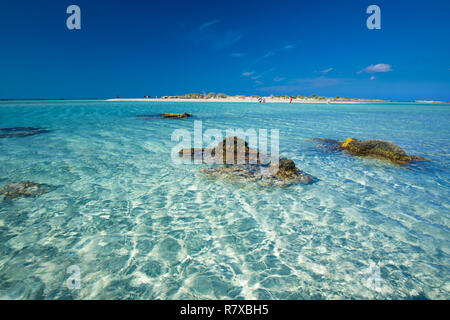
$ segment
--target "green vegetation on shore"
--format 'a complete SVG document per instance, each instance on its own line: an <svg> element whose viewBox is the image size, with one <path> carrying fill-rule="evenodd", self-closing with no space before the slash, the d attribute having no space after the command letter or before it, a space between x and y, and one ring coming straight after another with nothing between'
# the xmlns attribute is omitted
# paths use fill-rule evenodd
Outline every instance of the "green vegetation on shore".
<svg viewBox="0 0 450 320"><path fill-rule="evenodd" d="M190 93L182 95L168 96L162 96L161 99L225 99L229 98L244 99L259 98L264 96L256 95L240 95L230 96L223 93L217 93L211 92L207 94L205 93ZM299 95L295 96L283 95L271 95L265 98L271 99L282 100L289 100L291 96L295 100L315 100L324 101L328 100L333 101L382 101L380 100L353 98L335 96L335 97L318 96L316 93L310 96L305 96Z"/></svg>

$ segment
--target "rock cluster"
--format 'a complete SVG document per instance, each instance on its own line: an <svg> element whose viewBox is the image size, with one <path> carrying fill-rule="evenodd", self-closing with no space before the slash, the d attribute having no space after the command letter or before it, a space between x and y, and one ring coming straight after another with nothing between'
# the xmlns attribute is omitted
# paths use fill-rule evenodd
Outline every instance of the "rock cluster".
<svg viewBox="0 0 450 320"><path fill-rule="evenodd" d="M209 178L221 178L243 183L251 182L255 182L262 185L271 185L286 186L299 183L308 183L313 182L314 178L298 169L295 165L294 161L289 159L279 159L271 162L269 157L249 147L246 141L235 136L226 138L215 147L211 149L199 148L193 148L183 149L179 151L179 156L185 158L202 160L204 163L215 164L225 164L225 166L201 169L200 172Z"/></svg>

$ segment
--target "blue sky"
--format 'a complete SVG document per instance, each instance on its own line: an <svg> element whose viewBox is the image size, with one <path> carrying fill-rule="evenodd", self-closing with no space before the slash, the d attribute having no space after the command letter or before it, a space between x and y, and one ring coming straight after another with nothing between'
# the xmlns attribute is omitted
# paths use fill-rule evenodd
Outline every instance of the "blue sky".
<svg viewBox="0 0 450 320"><path fill-rule="evenodd" d="M174 1L54 0L26 1L0 1L0 98L36 98L133 97L171 95L194 92L267 95L272 94L341 96L403 100L429 99L450 101L450 1L364 0L329 1L323 0L308 1L194 0ZM68 30L66 26L66 7L76 3L81 9L81 30ZM365 26L368 15L365 8L376 3L381 9L381 30L370 30Z"/></svg>

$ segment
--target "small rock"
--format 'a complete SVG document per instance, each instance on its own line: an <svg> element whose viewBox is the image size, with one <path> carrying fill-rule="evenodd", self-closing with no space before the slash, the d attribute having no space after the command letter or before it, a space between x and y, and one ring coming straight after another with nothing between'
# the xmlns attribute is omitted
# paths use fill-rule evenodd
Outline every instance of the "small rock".
<svg viewBox="0 0 450 320"><path fill-rule="evenodd" d="M27 181L20 183L13 183L8 185L0 190L0 195L3 195L3 200L11 200L22 197L26 197L37 196L53 191L54 188L48 185L36 183L34 182Z"/></svg>
<svg viewBox="0 0 450 320"><path fill-rule="evenodd" d="M163 113L161 114L163 118L181 118L190 117L191 115L185 112L183 114L167 113Z"/></svg>
<svg viewBox="0 0 450 320"><path fill-rule="evenodd" d="M191 117L191 114L184 112L186 113L181 114L171 113L151 114L144 114L136 115L136 117L145 119L152 118L184 118Z"/></svg>
<svg viewBox="0 0 450 320"><path fill-rule="evenodd" d="M22 137L30 136L43 133L47 133L51 131L50 130L42 128L34 127L7 127L5 128L0 128L0 138Z"/></svg>

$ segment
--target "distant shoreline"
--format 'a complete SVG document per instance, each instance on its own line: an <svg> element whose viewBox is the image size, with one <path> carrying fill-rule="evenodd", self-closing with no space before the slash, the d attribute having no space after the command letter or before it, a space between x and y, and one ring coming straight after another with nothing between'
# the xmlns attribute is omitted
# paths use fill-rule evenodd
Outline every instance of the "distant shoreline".
<svg viewBox="0 0 450 320"><path fill-rule="evenodd" d="M67 101L90 101L123 102L204 102L247 102L258 103L258 98L254 97L250 97L242 98L233 96L229 96L225 98L179 98L175 97L153 98L111 98L107 99L103 98L64 98L50 99L46 98L20 99L0 99L0 102L9 102L22 101L26 102L39 101L56 101L60 102ZM322 99L306 98L304 99L294 98L291 103L312 103L327 104L328 102L334 104L346 104L369 103L407 103L430 104L450 104L450 102L442 101L426 100L404 101L385 100L375 99L352 99L346 100L342 99L336 100L332 98L328 99ZM289 98L275 97L260 97L264 98L266 103L289 103Z"/></svg>
<svg viewBox="0 0 450 320"><path fill-rule="evenodd" d="M245 98L230 97L224 98L174 98L119 98L107 99L104 101L113 102L247 102L258 103L258 98L249 97ZM425 100L409 101L374 100L366 99L344 100L335 100L331 99L327 100L323 99L315 99L307 98L305 99L293 99L292 103L303 103L336 104L347 104L370 103L408 103L431 104L447 104L450 102ZM264 98L266 103L289 103L289 99L282 98L261 97Z"/></svg>
<svg viewBox="0 0 450 320"><path fill-rule="evenodd" d="M413 102L417 103L434 104L446 104L450 103L450 102L441 101L427 100L417 100Z"/></svg>
<svg viewBox="0 0 450 320"><path fill-rule="evenodd" d="M258 103L258 98L241 98L229 97L227 98L211 98L207 99L187 98L122 98L108 99L105 101L116 102L169 102L167 101L174 102L237 102ZM327 100L311 99L293 99L292 103L320 103L327 104ZM265 97L265 103L289 103L289 99L272 98ZM349 103L351 104L363 102L384 102L382 101L345 101L347 100L340 101L336 101L330 100L330 103L342 103L346 104Z"/></svg>

